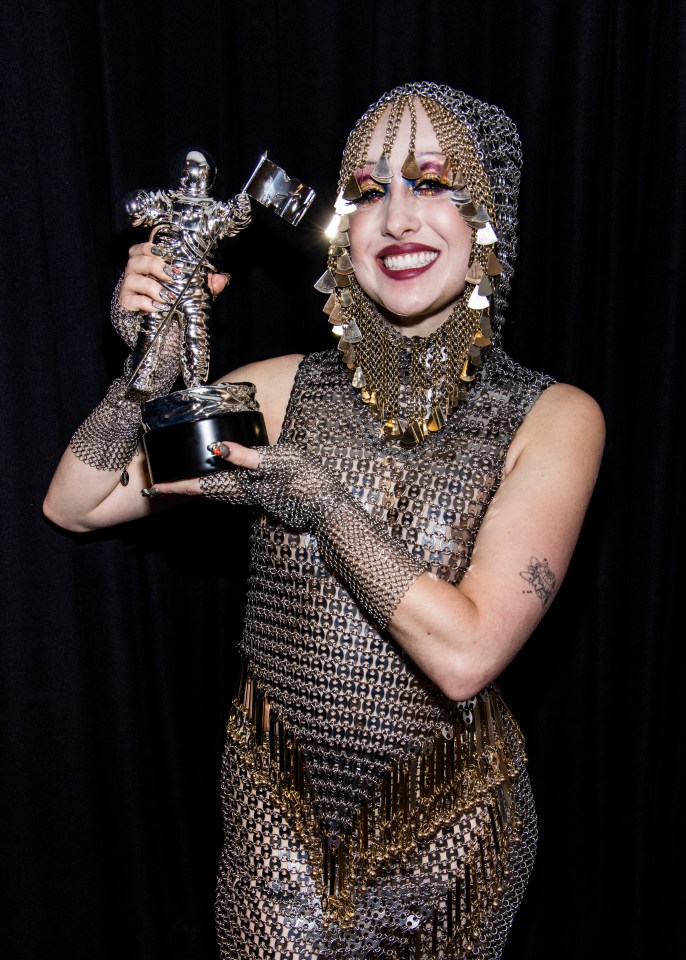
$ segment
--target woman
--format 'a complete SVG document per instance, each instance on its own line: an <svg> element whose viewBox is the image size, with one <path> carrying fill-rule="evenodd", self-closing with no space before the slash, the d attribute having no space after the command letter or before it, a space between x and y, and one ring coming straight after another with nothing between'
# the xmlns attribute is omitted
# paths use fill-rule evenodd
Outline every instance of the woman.
<svg viewBox="0 0 686 960"><path fill-rule="evenodd" d="M353 130L345 147L327 271L317 286L330 295L324 310L343 327L339 350L254 363L233 372L228 379L253 382L274 446L254 450L222 443L215 451L237 469L149 489L142 454L132 455L140 427L137 406L122 399L126 374L76 434L46 496L46 515L71 530L87 530L142 515L152 508L151 494L196 494L257 505L244 639L245 669L230 718L223 778L226 839L219 874L216 918L223 958L498 958L525 887L535 853L536 827L521 735L493 683L534 630L565 574L594 485L603 443L603 416L587 394L515 365L497 345L515 251L516 203L521 157L516 129L501 111L446 87L421 83L395 89L370 108ZM168 264L143 243L132 248L115 315L119 328L131 335L139 315L164 303ZM168 392L178 372L178 337L170 334L157 372L157 393ZM124 468L132 482L119 483Z"/></svg>

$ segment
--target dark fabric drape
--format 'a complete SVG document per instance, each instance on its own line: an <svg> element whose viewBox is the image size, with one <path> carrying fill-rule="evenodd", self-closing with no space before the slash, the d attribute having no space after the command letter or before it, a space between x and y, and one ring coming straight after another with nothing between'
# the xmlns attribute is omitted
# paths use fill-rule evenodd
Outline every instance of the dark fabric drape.
<svg viewBox="0 0 686 960"><path fill-rule="evenodd" d="M109 295L137 233L125 222L120 198L131 189L167 187L169 162L183 148L197 144L211 150L220 167L215 196L236 194L262 150L319 192L310 214L296 230L259 209L249 230L224 247L232 284L216 305L211 376L261 357L328 346L328 328L313 284L324 264L320 227L328 217L344 135L367 104L395 83L426 78L450 84L503 107L518 123L524 144L520 245L505 343L515 358L588 390L605 410L609 439L597 491L566 583L541 627L501 680L504 693L524 727L540 814L541 842L535 874L506 951L509 959L686 956L680 786L684 783L683 621L684 341L680 287L684 255L686 116L684 4L679 0L533 0L525 2L276 3L72 0L9 0L0 7L1 124L0 243L3 630L0 645L2 904L0 951L12 960L52 957L73 960L212 960L212 897L220 837L219 764L241 620L248 518L242 511L200 502L153 520L85 536L67 535L42 519L41 503L60 452L120 368L125 351L107 322Z"/></svg>

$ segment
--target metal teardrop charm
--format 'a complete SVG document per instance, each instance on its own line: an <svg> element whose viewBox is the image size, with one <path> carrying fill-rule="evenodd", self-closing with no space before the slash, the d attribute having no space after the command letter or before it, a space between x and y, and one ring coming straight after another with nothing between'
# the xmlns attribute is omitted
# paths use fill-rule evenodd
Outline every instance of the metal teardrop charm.
<svg viewBox="0 0 686 960"><path fill-rule="evenodd" d="M410 180L415 180L420 178L421 174L421 169L417 161L414 151L410 151L407 156L402 166L401 171L403 178Z"/></svg>
<svg viewBox="0 0 686 960"><path fill-rule="evenodd" d="M484 296L479 293L479 287L475 286L467 304L470 309L477 310L485 309L489 307L489 300Z"/></svg>
<svg viewBox="0 0 686 960"><path fill-rule="evenodd" d="M488 276L484 274L481 279L478 286L478 290L479 294L485 297L489 296L493 293L493 289L492 285Z"/></svg>
<svg viewBox="0 0 686 960"><path fill-rule="evenodd" d="M386 420L384 424L384 435L390 437L399 437L401 434L401 429L397 418L391 417Z"/></svg>
<svg viewBox="0 0 686 960"><path fill-rule="evenodd" d="M344 232L340 232L333 236L331 239L330 247L339 248L347 248L350 244L349 235L348 230Z"/></svg>
<svg viewBox="0 0 686 960"><path fill-rule="evenodd" d="M331 314L337 305L337 299L335 293L332 292L330 295L323 308L323 312L327 314Z"/></svg>
<svg viewBox="0 0 686 960"><path fill-rule="evenodd" d="M344 339L347 343L353 344L358 343L362 340L362 334L355 320L351 319L347 324L345 328Z"/></svg>
<svg viewBox="0 0 686 960"><path fill-rule="evenodd" d="M382 183L389 183L393 178L393 172L391 167L389 158L384 154L383 154L376 163L371 173L371 177L377 182Z"/></svg>
<svg viewBox="0 0 686 960"><path fill-rule="evenodd" d="M427 428L429 432L439 432L445 425L445 416L442 408L435 404L432 408L431 415L427 423Z"/></svg>
<svg viewBox="0 0 686 960"><path fill-rule="evenodd" d="M476 244L487 246L497 242L497 237L490 223L487 223L476 231Z"/></svg>
<svg viewBox="0 0 686 960"><path fill-rule="evenodd" d="M336 264L336 273L341 273L348 274L354 272L354 267L350 256L346 253L338 258Z"/></svg>
<svg viewBox="0 0 686 960"><path fill-rule="evenodd" d="M502 273L502 265L499 261L494 251L490 251L487 263L486 272L490 277L501 275Z"/></svg>
<svg viewBox="0 0 686 960"><path fill-rule="evenodd" d="M472 201L459 209L465 219L477 230L489 223L489 215L484 205L475 203Z"/></svg>
<svg viewBox="0 0 686 960"><path fill-rule="evenodd" d="M362 195L357 179L354 174L351 174L343 191L342 196L345 201L353 202L359 199Z"/></svg>
<svg viewBox="0 0 686 960"><path fill-rule="evenodd" d="M479 284L484 274L483 269L479 261L475 259L470 266L465 278L466 282L474 284Z"/></svg>
<svg viewBox="0 0 686 960"><path fill-rule="evenodd" d="M358 366L355 371L352 380L352 384L354 388L360 389L366 385L366 379L362 367Z"/></svg>
<svg viewBox="0 0 686 960"><path fill-rule="evenodd" d="M407 424L399 443L404 447L413 447L419 444L423 440L424 434L420 423L416 421L412 421Z"/></svg>
<svg viewBox="0 0 686 960"><path fill-rule="evenodd" d="M335 290L336 284L335 279L331 271L327 269L314 285L315 289L322 293L330 294Z"/></svg>

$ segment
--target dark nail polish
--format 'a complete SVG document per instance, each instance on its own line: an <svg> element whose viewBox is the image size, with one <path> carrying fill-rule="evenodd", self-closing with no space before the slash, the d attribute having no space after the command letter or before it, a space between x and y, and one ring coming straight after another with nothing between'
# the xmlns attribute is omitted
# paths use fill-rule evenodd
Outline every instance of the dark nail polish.
<svg viewBox="0 0 686 960"><path fill-rule="evenodd" d="M208 444L207 448L215 457L227 458L230 454L230 448L225 444L221 442Z"/></svg>

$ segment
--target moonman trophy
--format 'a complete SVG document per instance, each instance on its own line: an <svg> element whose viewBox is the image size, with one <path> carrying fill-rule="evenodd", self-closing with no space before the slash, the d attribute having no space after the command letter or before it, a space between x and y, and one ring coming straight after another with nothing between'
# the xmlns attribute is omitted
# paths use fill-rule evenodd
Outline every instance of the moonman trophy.
<svg viewBox="0 0 686 960"><path fill-rule="evenodd" d="M209 369L209 326L212 298L208 282L209 273L217 270L212 258L221 239L234 236L251 222L251 197L296 226L316 195L309 187L291 178L264 153L240 193L226 202L209 196L216 172L215 164L205 151L189 150L177 161L176 178L170 191L136 191L124 197L124 205L135 226L151 226L149 239L162 250L171 278L165 283L168 308L144 314L133 353L133 371L128 383L126 397L142 403L143 441L152 483L176 480L229 468L224 461L208 452L208 447L222 440L233 440L249 446L268 443L264 419L255 400L253 384L224 382L206 385ZM186 388L151 400L152 380L164 334L173 323L178 325L181 347L181 374Z"/></svg>

